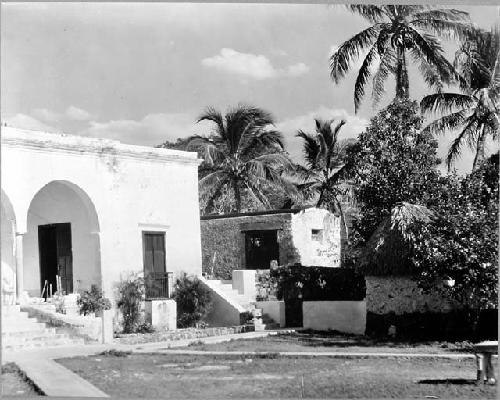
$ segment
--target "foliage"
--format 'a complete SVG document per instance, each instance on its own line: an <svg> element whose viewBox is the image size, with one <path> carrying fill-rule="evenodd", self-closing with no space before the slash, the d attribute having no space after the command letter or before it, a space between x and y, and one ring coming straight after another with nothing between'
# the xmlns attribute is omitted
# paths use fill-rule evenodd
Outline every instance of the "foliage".
<svg viewBox="0 0 500 400"><path fill-rule="evenodd" d="M304 140L304 151L306 167L296 166L291 175L299 190L307 201L312 201L316 207L324 207L338 215L343 216L342 202L349 190L347 179L348 165L346 156L348 148L354 144L352 140L339 141L338 136L341 129L345 124L345 120L339 121L332 130L333 120L322 121L316 118L316 134L309 134L299 129L297 136Z"/></svg>
<svg viewBox="0 0 500 400"><path fill-rule="evenodd" d="M396 77L396 99L409 98L408 54L419 69L428 86L440 90L444 83L451 82L455 76L453 67L446 59L440 43L435 35L447 38L463 38L471 29L467 13L453 9L441 9L424 5L347 5L350 10L373 24L346 41L330 56L330 69L331 77L336 84L342 79L361 55L365 58L358 72L354 90L354 104L357 111L369 80L375 67L376 71L373 76L372 82L374 103L377 103L385 91L384 84L390 73Z"/></svg>
<svg viewBox="0 0 500 400"><path fill-rule="evenodd" d="M104 297L101 289L97 285L93 284L90 289L85 291L81 294L77 300L77 305L79 306L79 310L80 314L87 315L91 313L97 313L103 310L107 310L111 309L111 304L110 300Z"/></svg>
<svg viewBox="0 0 500 400"><path fill-rule="evenodd" d="M315 301L326 300L330 301L339 300L363 300L365 297L366 290L364 277L351 269L308 266L303 266L299 264L287 266L282 266L275 269L271 270L271 277L277 281L277 299L300 299L304 301Z"/></svg>
<svg viewBox="0 0 500 400"><path fill-rule="evenodd" d="M59 294L61 293L57 292L53 294L52 299L52 304L54 304L57 313L65 313L65 309L64 305L65 303L64 298L64 294Z"/></svg>
<svg viewBox="0 0 500 400"><path fill-rule="evenodd" d="M206 317L212 306L212 302L210 292L197 277L191 277L184 274L179 278L177 279L175 287L174 298L177 304L177 325L181 328L196 326L202 319Z"/></svg>
<svg viewBox="0 0 500 400"><path fill-rule="evenodd" d="M364 244L383 220L390 215L394 206L402 202L425 205L431 197L439 176L436 167L439 161L436 155L437 141L427 132L420 132L422 118L418 113L418 106L416 102L405 100L396 100L372 118L368 127L359 137L356 145L351 154L354 166L353 177L355 198L360 205L359 217L354 221L351 241L355 247Z"/></svg>
<svg viewBox="0 0 500 400"><path fill-rule="evenodd" d="M120 281L118 288L119 295L117 305L123 316L123 333L136 333L141 321L141 302L144 300L145 292L144 278L133 275L130 278Z"/></svg>
<svg viewBox="0 0 500 400"><path fill-rule="evenodd" d="M498 282L498 198L498 153L483 164L481 168L465 178L450 177L441 188L439 195L435 197L433 208L436 216L432 224L418 224L413 227L413 261L417 269L417 280L426 289L442 279L451 277L455 282L454 286L446 290L447 295L457 300L477 316L481 309L497 308Z"/></svg>
<svg viewBox="0 0 500 400"><path fill-rule="evenodd" d="M293 192L295 187L282 178L282 171L290 166L290 162L283 148L282 135L272 127L274 122L272 116L267 112L261 109L245 105L240 105L228 111L224 116L213 108L209 108L199 117L198 121L212 121L215 130L207 137L197 135L190 138L188 149L198 150L203 156L205 161L206 174L199 181L204 213L212 212L214 208L214 202L222 196L224 192L230 191L234 199L229 212L241 212L243 207L242 201L246 195L265 208L270 208L269 200L262 188L266 186Z"/></svg>
<svg viewBox="0 0 500 400"><path fill-rule="evenodd" d="M464 41L455 56L455 65L461 76L461 93L438 93L427 96L420 102L423 112L438 112L445 115L431 123L424 130L440 134L449 131L454 132L458 131L458 135L450 146L447 157L448 168L450 168L454 161L460 156L462 148L466 145L477 152L473 164L473 170L477 169L484 160L485 154L485 142L487 137L497 138L500 119L499 103L500 99L500 33L498 27L490 32L477 31Z"/></svg>

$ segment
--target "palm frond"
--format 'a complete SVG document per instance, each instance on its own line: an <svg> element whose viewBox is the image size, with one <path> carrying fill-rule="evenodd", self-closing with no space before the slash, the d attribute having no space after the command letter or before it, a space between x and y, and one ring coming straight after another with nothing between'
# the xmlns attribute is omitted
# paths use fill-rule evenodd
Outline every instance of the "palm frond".
<svg viewBox="0 0 500 400"><path fill-rule="evenodd" d="M359 109L360 103L362 98L364 97L366 84L371 74L371 68L374 62L378 57L378 50L377 41L371 48L367 54L359 71L355 84L354 92L354 96L355 114Z"/></svg>
<svg viewBox="0 0 500 400"><path fill-rule="evenodd" d="M421 100L420 107L423 112L438 112L443 114L452 112L455 110L467 109L474 106L476 102L474 98L468 95L456 93L437 93L426 96Z"/></svg>
<svg viewBox="0 0 500 400"><path fill-rule="evenodd" d="M320 154L320 146L316 136L313 136L301 130L299 130L295 137L301 137L304 141L304 148L303 146L304 153L304 157L307 163L311 168L315 168L317 165L318 157Z"/></svg>
<svg viewBox="0 0 500 400"><path fill-rule="evenodd" d="M432 9L421 12L415 13L411 16L414 20L418 20L422 19L426 20L430 19L434 20L457 21L469 21L470 17L467 12L455 9Z"/></svg>
<svg viewBox="0 0 500 400"><path fill-rule="evenodd" d="M284 142L282 133L275 130L266 130L258 129L251 133L246 133L242 136L239 147L237 152L241 157L250 156L261 153L264 148L268 151L274 150L279 151L284 150Z"/></svg>
<svg viewBox="0 0 500 400"><path fill-rule="evenodd" d="M422 131L422 133L441 134L446 133L444 132L455 130L461 127L467 118L467 110L462 110L457 112L444 116L432 122L425 127Z"/></svg>
<svg viewBox="0 0 500 400"><path fill-rule="evenodd" d="M388 47L381 57L380 63L376 73L374 75L372 83L372 98L374 106L378 104L381 98L385 92L385 82L390 72L391 73L395 73L395 67L396 57L394 51L392 47Z"/></svg>
<svg viewBox="0 0 500 400"><path fill-rule="evenodd" d="M375 40L380 30L380 25L374 25L362 31L343 43L330 57L330 75L333 81L337 83L343 78L349 69L352 61L359 56L361 51L369 46L371 46Z"/></svg>
<svg viewBox="0 0 500 400"><path fill-rule="evenodd" d="M475 131L477 126L477 121L473 114L466 121L466 126L453 141L448 151L446 161L447 167L449 171L456 159L460 157L462 150L463 146L467 143L472 143L471 137L472 137Z"/></svg>
<svg viewBox="0 0 500 400"><path fill-rule="evenodd" d="M224 119L220 112L218 112L214 107L208 107L198 118L196 122L198 123L202 121L210 121L216 124L216 135L217 135L224 139L226 138L226 131L224 123Z"/></svg>
<svg viewBox="0 0 500 400"><path fill-rule="evenodd" d="M449 39L467 40L469 37L471 32L475 29L474 25L470 23L433 18L422 18L411 21L411 25L417 28L423 29L444 38Z"/></svg>
<svg viewBox="0 0 500 400"><path fill-rule="evenodd" d="M383 6L373 5L350 4L345 6L352 12L357 14L361 16L372 23L376 23L384 20L388 16Z"/></svg>
<svg viewBox="0 0 500 400"><path fill-rule="evenodd" d="M212 165L216 164L220 162L225 158L224 149L221 145L221 141L217 136L211 137L205 137L198 135L194 135L189 138L186 146L186 150L194 150L200 152L205 161L208 165Z"/></svg>

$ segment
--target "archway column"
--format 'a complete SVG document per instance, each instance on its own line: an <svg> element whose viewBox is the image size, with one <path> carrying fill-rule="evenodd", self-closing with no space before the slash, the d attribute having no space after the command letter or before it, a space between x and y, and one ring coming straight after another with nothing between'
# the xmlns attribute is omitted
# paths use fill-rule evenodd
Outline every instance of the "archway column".
<svg viewBox="0 0 500 400"><path fill-rule="evenodd" d="M23 296L24 288L23 282L24 278L24 273L23 250L23 244L24 236L25 232L16 232L15 239L15 248L16 270L16 304L24 304L27 299Z"/></svg>

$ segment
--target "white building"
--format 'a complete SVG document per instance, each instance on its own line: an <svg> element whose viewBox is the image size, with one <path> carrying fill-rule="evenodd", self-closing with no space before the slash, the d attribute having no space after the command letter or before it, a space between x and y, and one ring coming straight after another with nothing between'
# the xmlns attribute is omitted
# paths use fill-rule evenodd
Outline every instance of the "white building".
<svg viewBox="0 0 500 400"><path fill-rule="evenodd" d="M39 297L46 281L56 287L56 275L61 276L62 288L66 293L88 289L92 283L102 287L106 296L113 299L116 283L133 272L173 273L174 277L182 272L201 276L200 218L198 204L198 186L197 171L199 162L196 153L129 145L112 140L30 131L4 127L1 133L1 238L2 289L15 291L18 304L27 301L27 296Z"/></svg>

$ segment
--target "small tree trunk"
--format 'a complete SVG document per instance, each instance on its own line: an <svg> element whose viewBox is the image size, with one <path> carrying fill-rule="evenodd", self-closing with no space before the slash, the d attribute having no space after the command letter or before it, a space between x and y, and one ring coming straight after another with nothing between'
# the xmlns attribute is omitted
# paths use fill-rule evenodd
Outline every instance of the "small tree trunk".
<svg viewBox="0 0 500 400"><path fill-rule="evenodd" d="M481 133L477 141L476 146L476 152L475 157L473 163L472 170L474 171L480 167L483 162L485 158L485 144L484 125L481 130Z"/></svg>
<svg viewBox="0 0 500 400"><path fill-rule="evenodd" d="M236 211L237 213L241 213L241 196L240 189L238 183L238 181L234 180L233 183L233 187L235 198L236 207Z"/></svg>
<svg viewBox="0 0 500 400"><path fill-rule="evenodd" d="M409 98L409 83L408 72L406 62L405 51L403 47L398 47L397 52L397 59L396 82L396 98L400 100Z"/></svg>

